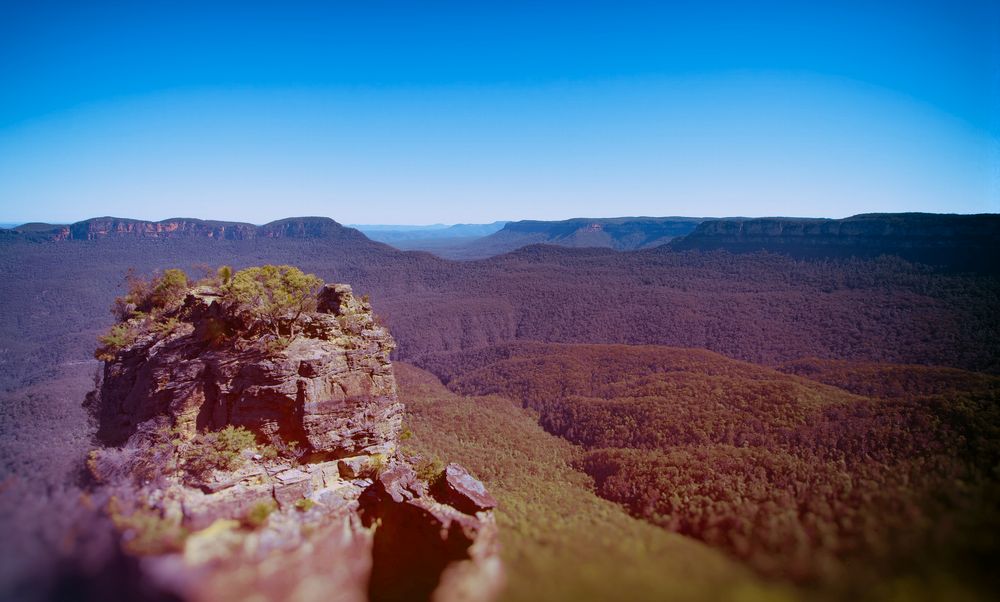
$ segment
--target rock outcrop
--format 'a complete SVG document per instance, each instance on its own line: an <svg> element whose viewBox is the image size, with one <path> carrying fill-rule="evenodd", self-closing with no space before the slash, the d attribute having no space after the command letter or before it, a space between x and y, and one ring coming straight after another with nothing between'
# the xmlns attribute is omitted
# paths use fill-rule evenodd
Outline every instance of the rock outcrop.
<svg viewBox="0 0 1000 602"><path fill-rule="evenodd" d="M295 337L259 337L214 286L195 287L106 363L101 387L91 399L103 448L92 453L88 467L109 494L108 512L121 532L124 550L141 559L142 570L165 591L189 600L267 599L280 600L489 600L497 596L503 580L493 509L496 503L480 482L454 463L428 482L418 477L411 458L398 448L402 414L389 356L394 344L389 332L374 319L370 304L355 297L348 285L325 285L316 299L316 310L299 316Z"/></svg>

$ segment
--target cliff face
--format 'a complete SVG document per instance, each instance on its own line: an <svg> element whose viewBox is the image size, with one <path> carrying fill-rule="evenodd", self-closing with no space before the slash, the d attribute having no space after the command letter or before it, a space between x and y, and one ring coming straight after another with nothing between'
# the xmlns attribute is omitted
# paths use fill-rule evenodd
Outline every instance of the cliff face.
<svg viewBox="0 0 1000 602"><path fill-rule="evenodd" d="M710 250L721 249L737 252L765 250L805 257L898 255L911 260L935 264L946 264L958 267L996 268L995 256L1000 249L1000 215L955 215L905 213L901 214L864 214L843 219L765 218L748 219L730 218L702 222L691 234L669 243L669 248L677 250Z"/></svg>
<svg viewBox="0 0 1000 602"><path fill-rule="evenodd" d="M100 217L85 220L68 225L35 223L25 224L3 232L7 238L20 238L36 241L92 240L113 239L156 239L185 238L231 240L246 240L260 238L318 238L341 237L363 240L365 236L355 230L344 227L332 219L323 217L309 217L289 218L258 226L249 223L203 220L188 218L173 218L156 222L112 217Z"/></svg>
<svg viewBox="0 0 1000 602"><path fill-rule="evenodd" d="M98 418L98 438L107 446L91 454L90 471L112 494L108 511L121 532L125 551L142 559L143 571L164 590L190 600L246 599L255 596L277 600L493 599L502 582L492 498L478 481L457 465L428 468L426 460L407 456L399 447L403 406L399 403L389 355L394 344L387 330L375 322L369 304L354 297L348 285L326 285L318 295L317 311L301 316L296 336L275 343L240 336L248 327L213 287L196 287L154 327L120 350L105 366L102 386L90 401Z"/></svg>

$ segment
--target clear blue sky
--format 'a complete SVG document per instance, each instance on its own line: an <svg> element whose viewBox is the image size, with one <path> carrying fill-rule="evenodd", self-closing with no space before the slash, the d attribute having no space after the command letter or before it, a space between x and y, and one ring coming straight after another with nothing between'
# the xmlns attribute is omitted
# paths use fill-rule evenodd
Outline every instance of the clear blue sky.
<svg viewBox="0 0 1000 602"><path fill-rule="evenodd" d="M496 2L164 2L11 2L0 5L0 222L74 220L105 214L148 219L182 216L262 222L291 215L326 215L345 223L444 223L625 215L802 215L838 217L868 211L1000 212L1000 12L989 2L710 2Z"/></svg>

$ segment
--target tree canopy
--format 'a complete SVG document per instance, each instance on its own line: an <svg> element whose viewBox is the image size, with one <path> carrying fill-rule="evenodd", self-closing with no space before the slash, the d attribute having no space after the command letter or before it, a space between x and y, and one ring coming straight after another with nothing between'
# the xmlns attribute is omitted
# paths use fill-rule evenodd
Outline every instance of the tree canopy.
<svg viewBox="0 0 1000 602"><path fill-rule="evenodd" d="M299 269L288 265L267 265L248 268L236 272L222 288L224 298L229 302L236 304L240 310L248 313L254 320L277 336L281 336L282 327L287 324L290 335L294 336L296 324L303 313L315 309L317 300L316 295L324 283L321 279L312 274L306 274Z"/></svg>

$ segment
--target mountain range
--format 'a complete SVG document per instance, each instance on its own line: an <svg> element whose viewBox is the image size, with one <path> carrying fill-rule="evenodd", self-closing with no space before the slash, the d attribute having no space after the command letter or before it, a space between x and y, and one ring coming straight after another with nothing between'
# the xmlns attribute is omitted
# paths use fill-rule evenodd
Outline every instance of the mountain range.
<svg viewBox="0 0 1000 602"><path fill-rule="evenodd" d="M1000 214L964 215L903 213L899 214L863 214L841 219L803 218L721 218L717 219L674 217L661 218L633 217L591 219L581 218L559 221L523 221L400 230L398 226L365 226L368 235L324 217L299 217L282 219L258 226L250 223L177 218L157 222L111 217L92 218L71 224L28 223L0 231L0 238L33 241L203 238L221 240L281 239L294 238L340 240L363 244L368 241L384 242L402 250L425 250L444 258L465 260L492 257L537 244L577 248L610 248L621 252L665 246L672 251L700 251L723 250L734 253L766 251L804 258L894 255L915 261L970 269L992 271L997 269L996 252L1000 242Z"/></svg>

